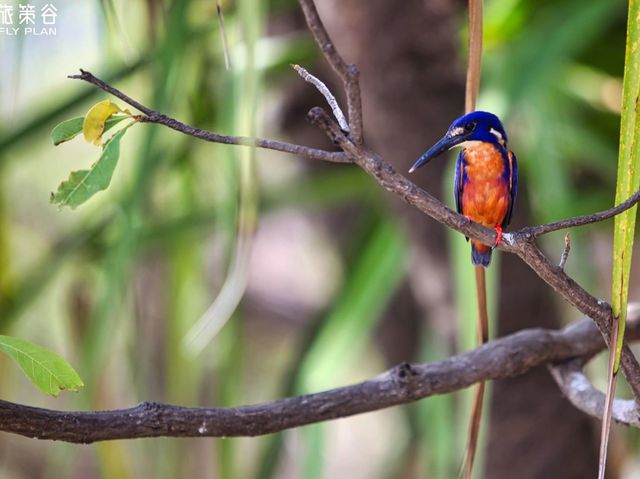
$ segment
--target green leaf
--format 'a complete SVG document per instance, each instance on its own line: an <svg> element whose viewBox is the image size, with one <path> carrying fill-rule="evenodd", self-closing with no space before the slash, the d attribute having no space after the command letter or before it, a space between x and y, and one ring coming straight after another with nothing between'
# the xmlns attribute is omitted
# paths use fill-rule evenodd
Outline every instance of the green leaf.
<svg viewBox="0 0 640 479"><path fill-rule="evenodd" d="M104 145L102 154L99 159L93 164L89 170L81 170L75 171L70 174L69 179L60 184L56 193L52 193L51 198L51 202L60 206L60 207L67 206L75 208L85 202L98 192L105 190L109 185L119 158L120 148L120 140L131 124L114 134Z"/></svg>
<svg viewBox="0 0 640 479"><path fill-rule="evenodd" d="M637 21L640 15L640 1L632 0L629 4L629 15L623 87L623 96L617 184L615 201L618 205L640 188L640 176L638 172L640 161L640 121L637 110L637 105L640 94L640 25ZM616 350L615 371L619 369L620 355L623 342L628 296L628 282L630 273L637 206L630 209L615 217L614 230L614 247L612 285L612 305L614 317L619 318L620 328Z"/></svg>
<svg viewBox="0 0 640 479"><path fill-rule="evenodd" d="M42 347L18 338L0 335L0 350L6 354L17 363L26 375L42 392L57 397L61 390L67 390L76 391L84 385L81 379L74 369L59 355Z"/></svg>
<svg viewBox="0 0 640 479"><path fill-rule="evenodd" d="M51 133L51 138L55 146L72 139L81 132L84 119L84 117L79 117L64 121L55 126Z"/></svg>
<svg viewBox="0 0 640 479"><path fill-rule="evenodd" d="M615 217L614 230L614 242L612 276L612 301L613 321L609 349L608 383L602 423L598 475L598 479L604 479L605 475L608 444L611 421L612 407L624 336L626 320L629 283L637 206L630 209ZM640 186L640 175L638 171L640 162L640 126L637 109L638 101L640 97L640 25L637 20L640 16L640 0L630 0L629 5L624 75L617 182L615 203L619 204L633 194Z"/></svg>
<svg viewBox="0 0 640 479"><path fill-rule="evenodd" d="M51 138L55 146L74 138L83 131L83 127L84 117L77 117L60 123L51 131ZM121 121L130 117L126 115L114 115L106 120L103 133L106 132Z"/></svg>

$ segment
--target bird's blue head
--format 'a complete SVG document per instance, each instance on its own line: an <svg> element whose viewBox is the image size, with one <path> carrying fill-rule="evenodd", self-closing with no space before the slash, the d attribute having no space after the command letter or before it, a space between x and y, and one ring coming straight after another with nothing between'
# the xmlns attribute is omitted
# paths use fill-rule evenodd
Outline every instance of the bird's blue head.
<svg viewBox="0 0 640 479"><path fill-rule="evenodd" d="M454 147L459 146L463 147L474 141L494 143L506 148L507 140L507 136L503 126L498 117L492 113L481 111L475 111L460 117L452 123L444 137L419 158L409 171L411 173L421 166L425 164L433 158Z"/></svg>

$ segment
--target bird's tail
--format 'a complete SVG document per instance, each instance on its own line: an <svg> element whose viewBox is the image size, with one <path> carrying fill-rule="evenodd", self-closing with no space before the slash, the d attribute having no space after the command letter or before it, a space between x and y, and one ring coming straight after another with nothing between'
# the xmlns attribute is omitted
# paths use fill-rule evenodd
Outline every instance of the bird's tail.
<svg viewBox="0 0 640 479"><path fill-rule="evenodd" d="M484 244L472 240L471 245L471 251L472 261L473 265L480 265L486 267L488 267L491 261L492 255L492 248Z"/></svg>

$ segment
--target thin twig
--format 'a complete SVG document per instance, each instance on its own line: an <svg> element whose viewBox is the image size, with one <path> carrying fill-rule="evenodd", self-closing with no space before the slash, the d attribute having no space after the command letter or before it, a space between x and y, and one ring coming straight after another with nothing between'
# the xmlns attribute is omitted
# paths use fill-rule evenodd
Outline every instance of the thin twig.
<svg viewBox="0 0 640 479"><path fill-rule="evenodd" d="M347 121L335 97L324 83L316 77L308 72L306 69L296 64L291 64L292 68L306 81L314 85L319 92L324 96L332 111L340 127L344 132L349 133L350 131Z"/></svg>
<svg viewBox="0 0 640 479"><path fill-rule="evenodd" d="M571 246L570 237L569 233L567 233L564 238L565 246L559 262L559 269L564 270L567 261L570 253Z"/></svg>
<svg viewBox="0 0 640 479"><path fill-rule="evenodd" d="M363 123L360 86L359 81L359 70L355 65L347 63L338 52L333 43L318 13L313 0L298 0L303 11L307 25L316 43L319 47L327 61L343 82L344 87L347 98L349 123L350 127L352 141L358 146L362 145L363 139Z"/></svg>
<svg viewBox="0 0 640 479"><path fill-rule="evenodd" d="M606 220L615 216L635 206L640 200L640 189L633 194L633 195L623 202L616 206L600 212L574 217L546 224L524 228L517 232L530 235L536 237L552 232L573 227L586 225Z"/></svg>
<svg viewBox="0 0 640 479"><path fill-rule="evenodd" d="M590 357L603 349L604 345L601 337L591 321L585 319L559 331L539 329L525 330L493 341L471 351L437 362L413 365L403 364L365 382L314 394L288 398L266 403L230 408L190 408L158 403L144 403L129 409L90 412L49 410L0 401L0 430L34 438L65 441L75 443L89 443L106 440L151 437L221 437L262 435L304 425L353 415L408 403L433 395L448 393L465 388L477 382L512 377L523 374L538 366L549 363L556 363L578 357ZM629 322L628 338L640 338L640 322L635 318Z"/></svg>
<svg viewBox="0 0 640 479"><path fill-rule="evenodd" d="M207 141L217 143L259 147L303 156L311 159L342 163L350 163L349 157L342 152L334 152L268 139L223 135L191 126L183 123L162 113L153 110L130 97L119 90L106 83L89 72L81 69L79 75L70 75L69 78L83 80L120 99L145 114L136 116L136 120L140 122L161 124L187 135Z"/></svg>

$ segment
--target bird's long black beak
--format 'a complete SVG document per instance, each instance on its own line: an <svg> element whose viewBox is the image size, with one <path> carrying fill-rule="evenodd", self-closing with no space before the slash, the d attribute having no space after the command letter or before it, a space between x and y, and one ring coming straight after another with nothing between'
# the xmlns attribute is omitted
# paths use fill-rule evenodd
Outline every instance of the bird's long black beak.
<svg viewBox="0 0 640 479"><path fill-rule="evenodd" d="M449 136L447 135L441 139L434 145L416 161L409 171L411 173L428 162L435 157L456 146L465 140L463 137L457 136Z"/></svg>

